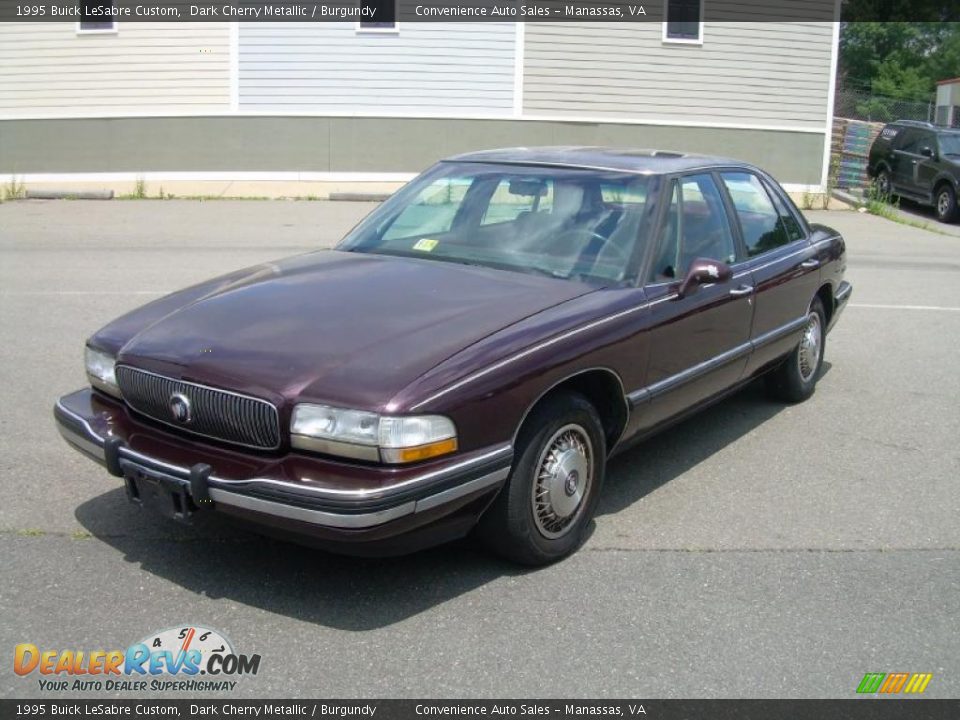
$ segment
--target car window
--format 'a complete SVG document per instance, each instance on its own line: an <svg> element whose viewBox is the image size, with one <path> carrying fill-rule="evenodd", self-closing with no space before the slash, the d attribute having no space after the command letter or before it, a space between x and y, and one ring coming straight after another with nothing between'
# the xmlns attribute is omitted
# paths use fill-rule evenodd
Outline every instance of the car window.
<svg viewBox="0 0 960 720"><path fill-rule="evenodd" d="M934 136L930 133L914 131L901 148L904 152L915 154L919 154L924 147L934 147Z"/></svg>
<svg viewBox="0 0 960 720"><path fill-rule="evenodd" d="M917 132L909 128L905 128L894 138L893 147L896 150L903 150L909 144L915 141L917 136Z"/></svg>
<svg viewBox="0 0 960 720"><path fill-rule="evenodd" d="M450 230L455 216L470 186L470 182L465 182L458 178L441 178L425 186L412 203L401 212L384 234L384 240L415 236L419 237L446 232Z"/></svg>
<svg viewBox="0 0 960 720"><path fill-rule="evenodd" d="M520 217L533 213L550 213L553 203L553 182L547 179L541 183L524 183L518 180L506 178L498 183L481 218L481 226L514 221Z"/></svg>
<svg viewBox="0 0 960 720"><path fill-rule="evenodd" d="M646 202L646 185L626 187L622 184L600 184L601 194L603 203L625 206L631 205L638 206Z"/></svg>
<svg viewBox="0 0 960 720"><path fill-rule="evenodd" d="M663 282L683 277L693 260L701 257L732 263L736 258L735 246L729 223L719 191L711 175L703 174L683 178L673 183L667 217L661 230L649 278L650 282Z"/></svg>
<svg viewBox="0 0 960 720"><path fill-rule="evenodd" d="M790 236L782 218L758 177L752 173L738 172L724 172L722 176L736 210L749 256L753 257L790 242Z"/></svg>
<svg viewBox="0 0 960 720"><path fill-rule="evenodd" d="M796 216L790 209L780 195L771 189L770 184L764 183L766 189L774 204L783 224L787 237L788 242L799 240L805 236L804 230Z"/></svg>
<svg viewBox="0 0 960 720"><path fill-rule="evenodd" d="M444 162L408 184L364 220L338 247L343 250L395 255L494 268L600 284L625 281L638 243L647 241L639 229L647 222L649 177L633 173L579 168L526 167L509 164Z"/></svg>
<svg viewBox="0 0 960 720"><path fill-rule="evenodd" d="M940 151L941 155L960 156L960 133L943 133L938 136Z"/></svg>

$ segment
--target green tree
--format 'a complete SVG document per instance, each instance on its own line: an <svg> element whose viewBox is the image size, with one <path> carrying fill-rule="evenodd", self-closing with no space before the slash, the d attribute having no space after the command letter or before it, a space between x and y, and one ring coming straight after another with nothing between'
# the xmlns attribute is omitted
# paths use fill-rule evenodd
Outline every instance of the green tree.
<svg viewBox="0 0 960 720"><path fill-rule="evenodd" d="M842 22L840 46L840 85L904 100L929 100L934 93L937 80L960 76L960 22Z"/></svg>

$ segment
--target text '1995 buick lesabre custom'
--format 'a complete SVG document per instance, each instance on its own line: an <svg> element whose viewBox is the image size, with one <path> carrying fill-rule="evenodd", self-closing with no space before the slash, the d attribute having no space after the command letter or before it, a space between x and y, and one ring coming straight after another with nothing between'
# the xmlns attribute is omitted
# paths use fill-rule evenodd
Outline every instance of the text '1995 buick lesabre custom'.
<svg viewBox="0 0 960 720"><path fill-rule="evenodd" d="M741 162L677 153L586 148L544 148L477 152L438 163L377 208L333 250L314 252L227 275L161 298L114 321L88 339L85 367L92 387L64 396L55 405L55 419L65 440L123 479L130 500L182 520L211 510L239 517L269 531L301 537L344 552L379 554L404 552L476 532L492 549L518 562L543 565L576 550L594 513L609 456L764 374L774 395L791 403L809 398L818 379L828 333L850 297L844 240L834 230L808 222L769 174Z"/></svg>

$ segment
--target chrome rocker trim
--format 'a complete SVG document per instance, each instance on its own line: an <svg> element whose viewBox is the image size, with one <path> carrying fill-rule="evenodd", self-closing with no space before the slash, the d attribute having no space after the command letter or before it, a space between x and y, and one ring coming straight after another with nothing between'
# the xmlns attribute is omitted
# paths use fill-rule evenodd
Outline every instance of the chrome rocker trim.
<svg viewBox="0 0 960 720"><path fill-rule="evenodd" d="M242 480L229 480L209 474L205 480L210 501L272 516L285 518L325 527L343 529L361 529L373 527L405 516L433 509L479 491L501 484L509 475L513 446L506 444L481 455L440 470L434 470L383 488L356 490L337 490L318 488L265 478ZM59 401L55 404L55 418L61 436L79 451L103 465L114 475L122 474L118 468L111 468L106 445L111 440L96 433L85 419L70 410ZM149 471L162 472L189 487L196 473L195 469L174 465L138 452L119 442L115 450L119 464L132 464ZM323 500L387 505L370 511L342 512L305 506L311 502ZM239 488L252 490L273 488L286 490L290 499L304 499L302 504L288 503L237 492ZM432 493L429 488L455 478L473 469L479 469L496 462L503 466ZM423 496L410 497L408 491L416 491L417 486L424 486ZM389 504L391 496L400 494L401 498L393 505Z"/></svg>
<svg viewBox="0 0 960 720"><path fill-rule="evenodd" d="M737 360L751 353L758 348L781 339L799 331L807 321L807 317L803 316L782 326L776 328L700 363L645 387L631 392L626 396L632 408L651 400Z"/></svg>

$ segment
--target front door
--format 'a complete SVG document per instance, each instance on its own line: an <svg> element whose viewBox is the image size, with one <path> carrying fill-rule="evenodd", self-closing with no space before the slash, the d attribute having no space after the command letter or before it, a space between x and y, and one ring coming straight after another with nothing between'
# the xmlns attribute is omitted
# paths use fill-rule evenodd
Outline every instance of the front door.
<svg viewBox="0 0 960 720"><path fill-rule="evenodd" d="M677 288L694 259L707 258L733 265L738 259L737 247L721 194L712 175L705 173L679 178L673 182L668 212L660 230L646 289L649 299L655 301L651 308L650 357L644 392L640 401L637 430L644 431L735 384L741 378L749 353L749 336L753 309L750 286L739 278L729 282L704 285L685 297L678 297Z"/></svg>
<svg viewBox="0 0 960 720"><path fill-rule="evenodd" d="M936 136L932 132L920 129L913 129L904 139L898 150L896 150L897 160L894 172L893 183L904 193L927 199L932 195L932 180L936 173L936 164L933 158L937 148Z"/></svg>

